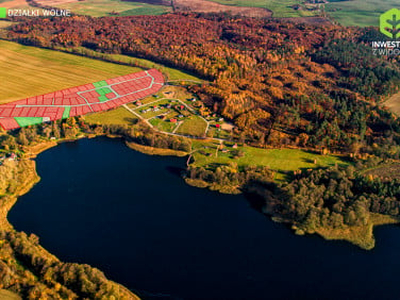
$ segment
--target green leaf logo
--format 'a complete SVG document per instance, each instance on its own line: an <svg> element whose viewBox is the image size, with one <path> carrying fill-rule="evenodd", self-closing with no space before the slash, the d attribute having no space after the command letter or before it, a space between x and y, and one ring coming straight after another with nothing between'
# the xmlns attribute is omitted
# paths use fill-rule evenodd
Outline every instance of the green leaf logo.
<svg viewBox="0 0 400 300"><path fill-rule="evenodd" d="M382 33L389 37L389 38L396 39L399 34L400 36L400 10L396 9L391 9L384 13L380 16L380 29L381 33Z"/></svg>

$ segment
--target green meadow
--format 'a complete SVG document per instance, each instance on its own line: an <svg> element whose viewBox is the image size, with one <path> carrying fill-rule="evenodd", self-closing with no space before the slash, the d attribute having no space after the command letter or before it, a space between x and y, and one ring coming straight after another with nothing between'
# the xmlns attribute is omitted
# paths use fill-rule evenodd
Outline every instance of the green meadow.
<svg viewBox="0 0 400 300"><path fill-rule="evenodd" d="M279 181L287 179L294 171L312 169L323 167L335 166L336 164L340 166L345 166L350 164L340 156L328 155L323 155L298 149L265 149L246 146L234 149L243 153L240 157L233 157L232 153L233 149L229 146L224 147L230 151L224 153L220 150L216 151L217 144L195 141L193 144L196 150L193 154L195 160L194 165L198 167L214 166L221 165L226 165L233 162L240 166L266 166L273 170L277 171L275 179Z"/></svg>
<svg viewBox="0 0 400 300"><path fill-rule="evenodd" d="M326 10L329 15L336 21L343 25L348 26L357 26L364 27L373 26L378 27L380 14L390 9L395 8L400 9L400 4L399 0L353 0L351 1L347 1L333 2L326 5Z"/></svg>
<svg viewBox="0 0 400 300"><path fill-rule="evenodd" d="M309 11L301 10L296 11L290 6L301 4L305 1L293 0L256 0L252 1L240 0L213 0L211 1L226 5L240 6L251 7L258 7L265 8L273 12L273 17L303 17L312 16L315 14Z"/></svg>

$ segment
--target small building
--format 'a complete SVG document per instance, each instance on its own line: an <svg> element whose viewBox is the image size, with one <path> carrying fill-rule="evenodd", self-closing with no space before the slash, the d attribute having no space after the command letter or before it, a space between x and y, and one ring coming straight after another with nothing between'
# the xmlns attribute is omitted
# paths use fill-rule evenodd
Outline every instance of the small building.
<svg viewBox="0 0 400 300"><path fill-rule="evenodd" d="M235 143L232 147L233 149L237 149L238 147L237 143Z"/></svg>
<svg viewBox="0 0 400 300"><path fill-rule="evenodd" d="M185 116L181 114L177 116L179 117L177 118L183 118Z"/></svg>
<svg viewBox="0 0 400 300"><path fill-rule="evenodd" d="M220 124L216 124L215 127L219 129L221 127Z"/></svg>
<svg viewBox="0 0 400 300"><path fill-rule="evenodd" d="M7 159L10 160L16 160L17 159L17 155L15 153L11 153L8 157Z"/></svg>
<svg viewBox="0 0 400 300"><path fill-rule="evenodd" d="M177 123L177 119L173 118L171 118L170 121L172 123Z"/></svg>

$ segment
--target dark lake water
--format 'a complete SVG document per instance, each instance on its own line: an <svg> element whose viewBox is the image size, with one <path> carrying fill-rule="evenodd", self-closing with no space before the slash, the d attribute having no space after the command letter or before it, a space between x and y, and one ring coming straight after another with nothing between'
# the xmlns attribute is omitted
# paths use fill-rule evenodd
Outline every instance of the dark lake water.
<svg viewBox="0 0 400 300"><path fill-rule="evenodd" d="M327 242L315 236L302 237L296 236L285 226L273 222L252 208L243 196L224 195L187 186L175 170L184 167L185 159L149 156L130 150L118 139L97 138L62 144L41 154L37 159L37 170L42 179L27 195L21 197L10 213L9 218L15 229L38 235L43 246L64 261L87 263L102 270L108 278L123 284L146 299L379 299L400 299L400 228L393 225L376 229L377 247L371 251L364 251L345 242Z"/></svg>

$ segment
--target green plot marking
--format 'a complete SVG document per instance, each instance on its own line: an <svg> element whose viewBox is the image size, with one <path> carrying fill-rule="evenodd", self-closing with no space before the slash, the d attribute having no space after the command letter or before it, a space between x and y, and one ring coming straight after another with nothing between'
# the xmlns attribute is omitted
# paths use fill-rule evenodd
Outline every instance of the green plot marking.
<svg viewBox="0 0 400 300"><path fill-rule="evenodd" d="M106 87L107 88L105 88L96 89L96 91L100 96L98 98L100 102L105 102L109 100L105 95L110 94L108 93L112 93L114 92L110 89Z"/></svg>
<svg viewBox="0 0 400 300"><path fill-rule="evenodd" d="M105 96L101 96L98 98L100 102L105 102L109 99Z"/></svg>
<svg viewBox="0 0 400 300"><path fill-rule="evenodd" d="M62 118L65 119L69 117L70 115L70 113L71 107L67 106L69 107L66 107L63 113L63 114Z"/></svg>
<svg viewBox="0 0 400 300"><path fill-rule="evenodd" d="M7 8L0 7L0 18L7 18Z"/></svg>
<svg viewBox="0 0 400 300"><path fill-rule="evenodd" d="M96 92L103 96L104 95L109 94L107 93L112 93L112 90L108 88L99 88L101 89L96 89Z"/></svg>
<svg viewBox="0 0 400 300"><path fill-rule="evenodd" d="M21 127L25 127L31 125L39 124L43 122L43 118L41 117L16 117L14 118L19 125Z"/></svg>
<svg viewBox="0 0 400 300"><path fill-rule="evenodd" d="M93 83L93 84L96 88L100 88L101 87L106 86L108 85L106 81L102 80L104 81L101 81Z"/></svg>

